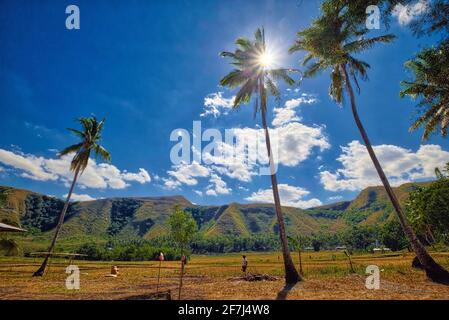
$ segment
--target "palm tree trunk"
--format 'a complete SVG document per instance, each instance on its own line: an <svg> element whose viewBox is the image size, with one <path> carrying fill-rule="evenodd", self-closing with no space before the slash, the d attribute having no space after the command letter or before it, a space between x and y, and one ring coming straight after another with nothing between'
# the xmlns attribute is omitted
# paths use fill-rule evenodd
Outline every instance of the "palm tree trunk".
<svg viewBox="0 0 449 320"><path fill-rule="evenodd" d="M43 276L47 267L52 254L59 234L62 228L64 220L65 215L69 205L70 199L72 195L79 173L79 168L75 172L73 180L62 211L59 217L59 220L55 230L55 233L42 265L40 267L32 276Z"/></svg>
<svg viewBox="0 0 449 320"><path fill-rule="evenodd" d="M389 198L399 219L404 232L406 235L414 251L425 270L428 277L432 280L440 283L449 284L449 272L442 267L432 258L419 240L408 222L406 217L389 182L373 149L367 134L359 117L358 112L356 107L354 91L353 91L345 64L344 63L341 67L342 76L345 82L346 88L350 98L352 112L357 126L359 130L370 157L381 180Z"/></svg>
<svg viewBox="0 0 449 320"><path fill-rule="evenodd" d="M304 275L303 270L302 263L302 259L301 250L298 250L299 266L299 271L300 275L304 276L302 275Z"/></svg>
<svg viewBox="0 0 449 320"><path fill-rule="evenodd" d="M279 229L279 234L281 242L284 263L286 284L294 284L302 280L295 267L291 257L286 235L283 215L282 213L277 179L272 152L270 138L266 120L266 105L267 103L263 77L261 77L259 86L260 91L261 109L262 122L265 134L266 145L269 159L271 177L272 187L276 213Z"/></svg>

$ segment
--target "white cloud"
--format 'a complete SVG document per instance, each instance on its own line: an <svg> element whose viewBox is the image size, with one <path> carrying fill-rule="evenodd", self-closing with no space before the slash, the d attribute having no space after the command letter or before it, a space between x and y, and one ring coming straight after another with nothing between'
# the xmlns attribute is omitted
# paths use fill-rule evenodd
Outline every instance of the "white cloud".
<svg viewBox="0 0 449 320"><path fill-rule="evenodd" d="M449 161L449 152L445 151L438 145L422 145L416 152L394 145L377 145L374 149L382 166L392 185L397 186L405 183L419 180L432 179L435 177L434 168L443 166ZM342 152L337 160L342 164L342 167L334 172L326 171L320 172L320 179L326 190L333 191L339 191L344 190L357 191L370 186L381 185L381 182L367 152L365 147L358 141L353 141L346 146L342 148Z"/></svg>
<svg viewBox="0 0 449 320"><path fill-rule="evenodd" d="M293 167L306 160L311 154L313 149L318 148L321 152L331 147L324 133L324 127L318 126L311 127L297 122L293 122L281 127L270 130L272 131L274 137L277 137L277 142L274 138L274 149L278 148L279 160L279 164L284 165L289 167Z"/></svg>
<svg viewBox="0 0 449 320"><path fill-rule="evenodd" d="M27 155L20 153L16 153L6 150L0 149L0 162L5 165L13 167L22 171L21 176L35 180L47 181L51 180L53 181L58 179L58 176L56 174L49 172L45 170L45 159L42 157L37 157L33 155Z"/></svg>
<svg viewBox="0 0 449 320"><path fill-rule="evenodd" d="M343 199L343 197L339 195L335 196L332 196L327 199L330 201L338 201L342 199Z"/></svg>
<svg viewBox="0 0 449 320"><path fill-rule="evenodd" d="M70 170L70 165L73 155L67 155L60 158L48 158L40 157L30 154L25 154L18 151L14 152L0 149L0 162L19 171L21 177L42 181L61 181L68 186L72 180L74 174ZM140 169L138 173L123 172L113 165L105 163L97 163L94 159L90 159L87 167L78 180L78 185L82 188L104 189L108 188L117 189L122 189L129 186L128 182L137 182L143 184L151 181L150 174L144 169Z"/></svg>
<svg viewBox="0 0 449 320"><path fill-rule="evenodd" d="M163 187L167 189L178 189L181 185L182 184L178 181L172 178L162 178L163 183L164 181Z"/></svg>
<svg viewBox="0 0 449 320"><path fill-rule="evenodd" d="M208 177L210 173L210 170L204 166L194 161L192 164L185 164L185 163L178 165L172 166L173 170L167 172L171 177L171 179L165 179L164 183L167 188L171 188L178 187L182 184L188 185L189 186L193 186L198 184L197 178L201 178Z"/></svg>
<svg viewBox="0 0 449 320"><path fill-rule="evenodd" d="M297 116L295 109L300 106L304 104L309 104L307 105L313 104L317 102L316 98L310 95L303 93L301 97L288 100L282 108L274 108L274 118L272 122L272 126L280 126L295 121L299 121L302 119Z"/></svg>
<svg viewBox="0 0 449 320"><path fill-rule="evenodd" d="M215 144L216 148L216 153L208 152L203 152L203 161L214 171L233 179L237 179L241 181L247 182L251 181L251 176L255 174L254 170L255 164L249 162L245 153L243 150L240 152L238 145L234 145L223 142L218 142ZM242 129L241 133L239 137L243 141L247 141L247 133L254 132L253 129Z"/></svg>
<svg viewBox="0 0 449 320"><path fill-rule="evenodd" d="M314 198L307 200L302 199L310 194L310 192L302 187L291 186L287 184L279 184L278 187L281 200L281 205L284 206L303 208L303 209L322 205L322 202L318 199ZM263 203L274 203L273 192L271 188L269 189L260 189L259 191L255 192L249 197L245 198L245 200L254 202Z"/></svg>
<svg viewBox="0 0 449 320"><path fill-rule="evenodd" d="M400 24L403 25L407 25L413 20L420 15L426 12L429 8L427 0L420 0L415 3L406 5L398 4L397 4L393 10L393 16L397 17Z"/></svg>
<svg viewBox="0 0 449 320"><path fill-rule="evenodd" d="M234 101L234 97L226 98L223 96L223 92L216 92L218 93L213 93L206 96L204 100L204 112L199 116L204 117L211 115L214 117L218 117L222 114L226 115L232 108Z"/></svg>
<svg viewBox="0 0 449 320"><path fill-rule="evenodd" d="M211 195L213 196L230 194L232 190L228 188L226 182L221 179L222 178L215 174L212 174L210 179L210 183L212 183L208 186L208 190L206 192L207 195Z"/></svg>
<svg viewBox="0 0 449 320"><path fill-rule="evenodd" d="M243 128L232 129L232 135L238 138L238 142L234 144L223 142L216 143L216 155L209 152L203 152L203 159L214 171L240 181L247 182L251 181L253 175L259 175L259 169L261 166L266 167L268 164L268 160L265 142L265 135L263 129ZM324 133L324 127L315 126L311 127L297 122L293 122L270 130L274 160L280 165L291 167L297 166L308 158L316 147L321 151L328 149L330 145ZM244 147L249 145L249 150Z"/></svg>
<svg viewBox="0 0 449 320"><path fill-rule="evenodd" d="M221 138L215 138L212 143L214 147L207 150L197 150L192 146L193 155L202 157L201 163L184 164L172 166L171 170L167 171L168 177L162 178L164 188L177 189L184 185L193 186L199 183L199 178L211 177L210 182L213 187L208 186L205 193L209 195L227 194L232 191L226 187L226 182L222 180L223 176L245 182L250 182L253 175L260 175L262 169L266 175L269 171L264 129L258 128L233 128L226 130L224 142ZM273 122L275 127L270 129L272 149L276 164L285 166L294 167L309 158L314 149L324 150L331 147L324 132L325 126L308 126L299 122L300 118L296 116L295 109L304 104L313 104L318 100L311 95L303 94L301 96L287 101L283 108L275 109L276 118ZM206 112L200 116L212 115L216 117L229 111L233 104L233 98L224 98L222 92L208 95L205 99ZM212 177L219 177L220 181Z"/></svg>
<svg viewBox="0 0 449 320"><path fill-rule="evenodd" d="M198 190L194 190L194 191L198 196L202 196L203 194L203 192Z"/></svg>
<svg viewBox="0 0 449 320"><path fill-rule="evenodd" d="M206 195L211 196L218 196L217 192L216 191L212 189L208 189L206 192Z"/></svg>
<svg viewBox="0 0 449 320"><path fill-rule="evenodd" d="M81 202L84 201L92 201L97 199L85 194L80 194L72 193L70 202L71 201ZM66 193L63 197L65 198L69 195L67 194Z"/></svg>
<svg viewBox="0 0 449 320"><path fill-rule="evenodd" d="M302 118L298 117L295 110L287 108L275 108L274 111L275 116L272 122L273 126L278 126L294 121L300 121L301 119Z"/></svg>
<svg viewBox="0 0 449 320"><path fill-rule="evenodd" d="M122 176L123 176L124 179L128 181L135 181L140 183L141 184L148 183L146 182L151 182L151 178L149 174L145 169L141 168L139 168L139 172L137 173L130 173L125 170Z"/></svg>

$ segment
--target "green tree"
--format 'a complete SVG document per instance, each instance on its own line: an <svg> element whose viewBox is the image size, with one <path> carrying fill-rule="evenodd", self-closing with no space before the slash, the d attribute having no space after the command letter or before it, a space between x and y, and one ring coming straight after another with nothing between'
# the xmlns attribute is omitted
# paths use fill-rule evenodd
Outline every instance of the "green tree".
<svg viewBox="0 0 449 320"><path fill-rule="evenodd" d="M168 218L168 225L170 229L170 235L173 240L179 248L181 252L181 256L184 256L189 246L197 231L197 225L191 214L184 211L179 207L175 207L174 213ZM181 294L183 278L185 261L181 260L181 267L179 288L178 299L181 299Z"/></svg>
<svg viewBox="0 0 449 320"><path fill-rule="evenodd" d="M449 79L449 39L437 46L438 47L425 49L418 53L414 59L407 61L405 65L412 74L412 79L401 83L403 88L399 95L402 97L408 96L415 100L420 99L417 106L423 114L414 122L410 129L412 131L421 127L425 128L422 138L426 141L432 133L438 130L444 138L446 137L449 124L449 84L447 79Z"/></svg>
<svg viewBox="0 0 449 320"><path fill-rule="evenodd" d="M298 253L299 269L300 275L304 275L303 269L302 258L302 249L310 243L310 239L308 237L300 235L295 236L297 237L288 237L289 242L291 243Z"/></svg>
<svg viewBox="0 0 449 320"><path fill-rule="evenodd" d="M389 248L394 251L401 250L408 247L408 242L406 237L400 224L396 219L392 219L383 225L380 231L380 239L383 245Z"/></svg>
<svg viewBox="0 0 449 320"><path fill-rule="evenodd" d="M311 240L311 244L315 252L319 252L320 251L322 247L325 243L323 240L323 237L320 235L314 235Z"/></svg>
<svg viewBox="0 0 449 320"><path fill-rule="evenodd" d="M377 238L378 232L377 228L374 226L366 226L354 225L344 231L341 235L341 241L351 250L367 250L371 246L375 244Z"/></svg>
<svg viewBox="0 0 449 320"><path fill-rule="evenodd" d="M283 255L285 274L285 280L287 284L294 284L301 280L301 278L294 266L289 250L285 227L284 218L282 212L275 166L272 152L269 132L266 119L267 107L267 97L269 93L279 101L281 95L275 81L280 80L285 82L289 85L293 85L294 81L289 75L289 69L273 69L269 59L269 54L265 40L264 29L258 29L255 33L255 38L253 41L243 38L238 38L236 41L237 49L233 52L222 52L220 56L230 58L235 68L220 81L220 85L232 88L239 88L234 101L233 108L237 109L243 104L249 103L253 95L258 96L255 100L254 111L255 116L260 111L262 120L262 124L265 134L265 139L268 157L270 165L273 195Z"/></svg>
<svg viewBox="0 0 449 320"><path fill-rule="evenodd" d="M415 35L420 36L425 35L429 35L437 33L441 33L442 35L447 37L449 33L449 1L445 0L434 0L426 2L427 8L428 9L423 12L416 18L410 23L410 27ZM401 0L407 4L414 3L416 0ZM389 0L394 1L396 0Z"/></svg>
<svg viewBox="0 0 449 320"><path fill-rule="evenodd" d="M411 192L406 205L407 212L412 225L415 231L426 239L430 243L438 241L449 242L449 178L441 178L428 186L420 187Z"/></svg>
<svg viewBox="0 0 449 320"><path fill-rule="evenodd" d="M32 276L43 276L45 272L49 260L54 250L57 239L63 225L65 215L67 211L74 188L79 177L87 167L92 151L98 159L99 156L106 161L110 161L111 157L108 151L100 145L101 135L105 120L99 121L94 116L86 118L80 118L79 121L82 127L82 131L75 129L67 129L82 140L78 143L70 146L59 153L59 156L69 155L74 154L71 164L70 170L74 172L74 177L62 211L55 229L55 233L43 262L37 271Z"/></svg>
<svg viewBox="0 0 449 320"><path fill-rule="evenodd" d="M304 77L313 77L322 71L330 69L331 73L330 95L338 104L342 104L345 91L349 98L353 116L369 155L410 243L418 258L426 271L427 276L434 281L445 283L449 283L449 272L436 263L419 240L408 222L406 217L375 153L358 113L353 85L360 91L359 78L367 81L367 70L371 65L355 57L379 43L389 43L395 38L392 34L369 38L366 35L368 31L364 23L360 23L359 18L353 20L344 14L348 10L347 1L327 0L322 5L322 16L314 20L311 27L297 33L297 39L290 49L291 53L298 51L305 51L306 55L303 60L303 65L308 67L304 73Z"/></svg>

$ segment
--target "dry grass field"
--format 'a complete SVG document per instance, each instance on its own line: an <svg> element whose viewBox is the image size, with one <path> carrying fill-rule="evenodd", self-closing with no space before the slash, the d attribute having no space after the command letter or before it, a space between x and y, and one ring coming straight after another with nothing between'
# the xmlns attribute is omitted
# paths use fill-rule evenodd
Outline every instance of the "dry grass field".
<svg viewBox="0 0 449 320"><path fill-rule="evenodd" d="M278 253L248 253L249 272L267 274L278 277L277 281L246 282L235 278L241 276L240 268L241 254L232 254L217 256L192 256L186 268L182 299L233 299L237 300L260 299L392 299L396 300L417 299L449 299L449 286L438 285L427 280L423 272L411 268L412 255L407 253L386 255L376 254L354 255L353 260L356 273L350 273L348 261L342 252L303 253L304 280L289 290L284 289L282 277L282 256ZM73 261L80 269L80 290L68 290L65 286L67 260L53 260L49 271L43 279L30 277L41 260L30 258L0 258L0 299L135 299L156 291L158 267L159 262L101 262ZM173 298L177 298L177 288L179 277L179 262L162 262L160 290L171 290ZM369 290L365 288L365 270L368 265L377 265L381 270L381 282L379 290ZM449 253L433 253L434 257L447 268L449 267ZM106 277L114 263L119 266L120 274L117 278Z"/></svg>

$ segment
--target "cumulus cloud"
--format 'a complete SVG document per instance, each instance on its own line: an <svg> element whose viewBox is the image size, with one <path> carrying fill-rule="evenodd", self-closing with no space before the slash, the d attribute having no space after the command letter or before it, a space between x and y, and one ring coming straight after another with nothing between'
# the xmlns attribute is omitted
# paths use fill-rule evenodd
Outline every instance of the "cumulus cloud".
<svg viewBox="0 0 449 320"><path fill-rule="evenodd" d="M0 163L13 168L19 172L22 177L40 181L61 181L69 186L74 174L70 171L70 165L73 155L67 155L60 158L50 158L40 157L30 154L25 154L19 151L13 152L6 150L0 149ZM78 180L78 185L82 188L87 188L104 189L108 188L117 189L123 189L129 186L129 182L137 182L143 184L151 181L150 175L145 169L141 168L138 173L133 173L126 171L122 171L113 165L105 163L97 163L94 159L90 159L87 167Z"/></svg>
<svg viewBox="0 0 449 320"><path fill-rule="evenodd" d="M221 179L221 177L216 174L212 174L210 180L210 184L205 194L213 196L230 194L231 193L231 189L227 188L227 186L226 182Z"/></svg>
<svg viewBox="0 0 449 320"><path fill-rule="evenodd" d="M409 182L420 180L432 179L435 177L434 168L443 166L449 161L449 152L445 151L438 145L422 145L416 152L394 145L379 145L373 147L384 170L390 181L393 186L397 186ZM353 141L346 146L341 148L342 152L337 160L341 163L342 167L334 172L327 171L327 170L320 172L320 179L326 190L333 191L339 191L344 190L357 191L370 186L380 185L381 182L373 165L364 145L357 141Z"/></svg>
<svg viewBox="0 0 449 320"><path fill-rule="evenodd" d="M291 167L296 166L310 157L312 150L316 148L322 151L330 148L330 145L326 136L325 135L323 126L308 126L297 122L293 122L281 127L270 130L272 131L274 138L274 149L278 149L279 164Z"/></svg>
<svg viewBox="0 0 449 320"><path fill-rule="evenodd" d="M279 126L295 121L300 121L301 119L297 114L295 109L304 104L308 105L313 104L317 102L316 98L310 95L306 94L302 94L301 97L292 99L286 101L284 107L278 108L274 108L274 117L272 123L273 126Z"/></svg>
<svg viewBox="0 0 449 320"><path fill-rule="evenodd" d="M234 100L234 97L226 98L223 96L223 92L218 92L216 93L212 93L206 96L204 100L204 112L199 116L204 117L209 116L218 117L223 114L226 115L232 108Z"/></svg>
<svg viewBox="0 0 449 320"><path fill-rule="evenodd" d="M281 204L284 206L296 207L305 209L308 208L322 205L322 202L318 199L314 198L307 200L303 199L311 193L304 188L293 186L286 184L279 184L279 192L281 200ZM271 188L269 189L261 189L256 192L252 193L252 195L244 199L251 202L266 203L274 203L273 192Z"/></svg>
<svg viewBox="0 0 449 320"><path fill-rule="evenodd" d="M168 177L162 178L164 187L170 189L176 189L186 185L190 186L197 185L200 178L210 178L210 184L205 193L209 195L227 194L232 191L227 187L223 177L234 179L244 182L250 182L254 175L269 174L269 166L265 140L265 132L261 128L245 128L230 128L223 134L217 130L213 133L209 132L212 141L201 151L191 147L194 156L201 159L201 163L174 165L167 173ZM317 99L313 95L303 94L300 96L286 101L283 108L276 108L273 123L274 127L269 129L274 160L276 164L291 167L297 166L311 156L312 152L316 149L323 151L331 147L325 134L325 127L316 125L310 126L301 123L295 109L302 105L316 103ZM216 117L229 111L232 107L234 98L225 98L221 92L206 96L205 101L206 111L200 116L212 115Z"/></svg>
<svg viewBox="0 0 449 320"><path fill-rule="evenodd" d="M167 179L163 179L165 187L171 189L177 188L183 184L190 186L193 186L198 184L197 178L201 178L208 177L211 171L206 167L194 161L192 164L181 163L183 164L173 166L171 170L167 172L171 177Z"/></svg>
<svg viewBox="0 0 449 320"><path fill-rule="evenodd" d="M79 202L86 201L92 201L97 199L85 194L80 194L72 193L71 197L71 201ZM65 198L69 195L67 194L66 193L63 197Z"/></svg>
<svg viewBox="0 0 449 320"><path fill-rule="evenodd" d="M33 155L27 155L19 153L15 153L4 149L0 149L0 162L7 166L13 167L21 171L21 176L35 180L47 181L52 180L58 180L58 175L52 173L45 170L45 161L47 160L42 157L37 157Z"/></svg>
<svg viewBox="0 0 449 320"><path fill-rule="evenodd" d="M413 20L420 15L426 12L429 8L427 0L420 0L415 3L406 5L398 4L395 7L393 11L393 16L397 17L398 20L401 25L407 25Z"/></svg>
<svg viewBox="0 0 449 320"><path fill-rule="evenodd" d="M149 174L145 169L141 168L140 168L138 173L132 173L128 172L125 170L122 176L123 176L124 180L129 181L133 181L143 184L151 181L151 178Z"/></svg>
<svg viewBox="0 0 449 320"><path fill-rule="evenodd" d="M246 183L252 180L252 176L259 174L259 169L268 166L268 159L265 141L265 135L263 129L243 128L235 128L231 130L232 136L236 137L236 141L216 142L215 149L210 152L203 152L203 160L219 173ZM321 152L331 147L324 133L324 127L314 126L308 126L298 122L293 122L283 126L271 129L270 132L274 159L277 164L290 167L296 166L310 157L314 149L319 149Z"/></svg>

